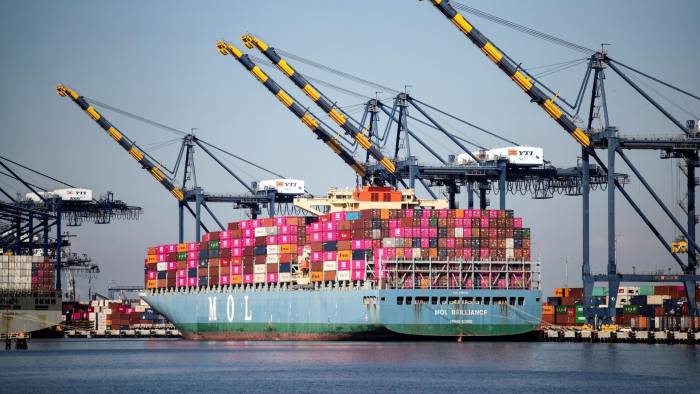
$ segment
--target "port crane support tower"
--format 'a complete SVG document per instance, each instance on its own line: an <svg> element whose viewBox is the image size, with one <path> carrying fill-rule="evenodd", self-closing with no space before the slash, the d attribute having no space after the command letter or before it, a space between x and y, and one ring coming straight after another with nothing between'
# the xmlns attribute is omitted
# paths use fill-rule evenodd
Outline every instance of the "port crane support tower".
<svg viewBox="0 0 700 394"><path fill-rule="evenodd" d="M695 297L695 287L700 278L697 274L697 253L700 253L695 237L696 218L694 201L696 184L695 169L698 165L698 150L700 146L700 138L674 117L622 71L621 66L639 72L610 58L604 50L591 53L589 64L594 73L588 127L585 131L578 128L570 117L555 102L557 95L550 98L534 83L532 77L478 30L459 12L454 8L449 0L431 0L432 4L455 26L530 97L532 102L536 103L582 146L583 186L582 204L583 228L582 275L584 288L585 312L588 318L596 316L612 319L616 316L615 302L620 282L682 282L685 288L691 314L697 316L698 312ZM643 275L618 273L615 252L615 201L616 191L622 195L683 271L681 275ZM680 136L671 138L641 139L620 136L616 128L609 123L604 86L604 68L611 69L684 133ZM662 157L677 157L685 160L687 181L687 229L678 221L648 182L624 153L624 149L654 149L663 151ZM588 185L590 181L588 170L591 157L608 175L608 261L606 274L592 275L590 269L590 237L589 220L590 210ZM616 155L621 157L688 243L688 262L684 264L647 216L617 180L614 174ZM592 307L591 301L593 285L596 281L607 282L610 296L607 309L602 311ZM600 100L604 115L604 130L595 133L591 126L596 100ZM597 154L595 149L607 149L607 167ZM696 96L651 77L655 80L696 99Z"/></svg>

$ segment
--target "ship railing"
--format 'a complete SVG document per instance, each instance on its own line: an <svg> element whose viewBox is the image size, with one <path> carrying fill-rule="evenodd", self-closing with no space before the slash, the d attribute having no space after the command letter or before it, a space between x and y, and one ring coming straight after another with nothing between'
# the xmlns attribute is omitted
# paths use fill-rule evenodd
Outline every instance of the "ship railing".
<svg viewBox="0 0 700 394"><path fill-rule="evenodd" d="M377 283L379 288L402 289L507 289L530 290L534 287L533 276L539 275L539 264L523 260L465 260L461 259L451 260L439 260L395 259L383 261L380 258Z"/></svg>

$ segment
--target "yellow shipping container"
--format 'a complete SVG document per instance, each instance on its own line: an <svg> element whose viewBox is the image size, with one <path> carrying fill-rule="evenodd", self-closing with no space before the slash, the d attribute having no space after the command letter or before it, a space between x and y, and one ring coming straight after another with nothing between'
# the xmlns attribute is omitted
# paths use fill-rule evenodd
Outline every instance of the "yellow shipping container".
<svg viewBox="0 0 700 394"><path fill-rule="evenodd" d="M342 250L337 252L337 259L340 260L351 260L352 258L352 251L348 250Z"/></svg>
<svg viewBox="0 0 700 394"><path fill-rule="evenodd" d="M283 254L288 254L294 252L293 245L289 244L283 244L281 245L280 246L280 253Z"/></svg>

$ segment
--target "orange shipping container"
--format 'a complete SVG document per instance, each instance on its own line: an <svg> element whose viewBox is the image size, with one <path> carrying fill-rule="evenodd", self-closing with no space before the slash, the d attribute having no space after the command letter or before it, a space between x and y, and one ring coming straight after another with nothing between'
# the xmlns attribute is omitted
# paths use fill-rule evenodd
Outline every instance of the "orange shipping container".
<svg viewBox="0 0 700 394"><path fill-rule="evenodd" d="M314 282L318 282L323 281L323 272L321 271L312 271L311 274L311 281Z"/></svg>
<svg viewBox="0 0 700 394"><path fill-rule="evenodd" d="M147 280L146 287L148 289L152 289L156 288L157 282L156 284L156 280Z"/></svg>
<svg viewBox="0 0 700 394"><path fill-rule="evenodd" d="M177 244L177 252L187 252L187 244L181 243L183 244Z"/></svg>
<svg viewBox="0 0 700 394"><path fill-rule="evenodd" d="M242 284L242 275L232 275L231 278L231 284Z"/></svg>
<svg viewBox="0 0 700 394"><path fill-rule="evenodd" d="M157 254L156 247L148 247L147 250L147 254L150 255L155 255Z"/></svg>
<svg viewBox="0 0 700 394"><path fill-rule="evenodd" d="M324 281L335 281L336 279L336 271L324 271L323 273L323 277Z"/></svg>
<svg viewBox="0 0 700 394"><path fill-rule="evenodd" d="M280 254L288 254L293 252L293 245L289 244L283 244L281 245L280 246Z"/></svg>
<svg viewBox="0 0 700 394"><path fill-rule="evenodd" d="M157 256L155 255L149 254L147 257L147 263L153 263L157 262Z"/></svg>
<svg viewBox="0 0 700 394"><path fill-rule="evenodd" d="M340 260L351 260L352 258L352 252L349 250L342 250L337 252L337 259Z"/></svg>
<svg viewBox="0 0 700 394"><path fill-rule="evenodd" d="M554 305L544 304L542 306L542 314L545 315L553 315L555 310L555 309Z"/></svg>

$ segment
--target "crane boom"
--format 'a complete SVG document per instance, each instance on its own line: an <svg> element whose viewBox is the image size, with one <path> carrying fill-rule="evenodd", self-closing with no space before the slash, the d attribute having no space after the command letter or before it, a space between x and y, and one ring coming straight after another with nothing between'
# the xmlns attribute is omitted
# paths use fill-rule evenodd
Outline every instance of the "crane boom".
<svg viewBox="0 0 700 394"><path fill-rule="evenodd" d="M172 183L165 175L160 168L149 159L133 142L114 126L81 96L76 92L65 85L59 84L56 88L57 93L62 97L69 97L97 123L106 131L109 136L113 139L126 151L179 201L184 201L185 197L183 191Z"/></svg>
<svg viewBox="0 0 700 394"><path fill-rule="evenodd" d="M273 48L269 47L266 43L250 34L247 34L241 37L244 45L249 48L255 47L259 50L281 71L314 102L349 135L364 149L379 162L382 167L391 174L395 173L396 169L395 164L389 158L384 156L358 128L352 123L328 100L302 75L294 70Z"/></svg>
<svg viewBox="0 0 700 394"><path fill-rule="evenodd" d="M344 149L332 135L320 123L313 115L308 112L291 98L291 96L266 74L246 55L240 50L229 43L224 41L217 42L217 48L222 55L230 54L235 58L283 104L293 113L321 140L328 146L347 164L361 177L366 176L366 170L351 154Z"/></svg>
<svg viewBox="0 0 700 394"><path fill-rule="evenodd" d="M556 96L551 98L547 97L543 91L536 86L528 76L519 70L519 66L515 64L506 56L478 30L457 11L452 6L449 0L431 0L434 6L446 17L473 43L507 75L536 103L581 145L585 148L590 147L590 140L587 134L577 127L574 123L555 103Z"/></svg>

